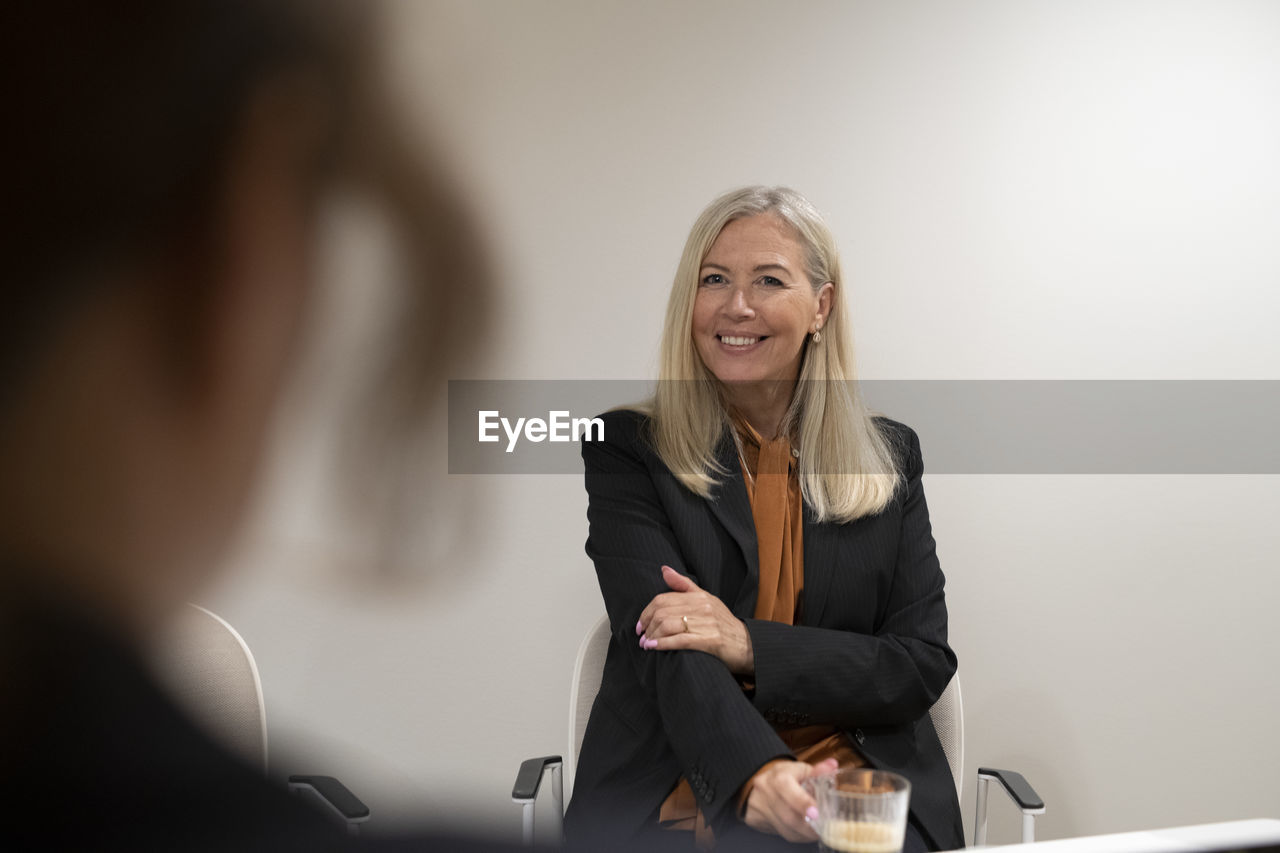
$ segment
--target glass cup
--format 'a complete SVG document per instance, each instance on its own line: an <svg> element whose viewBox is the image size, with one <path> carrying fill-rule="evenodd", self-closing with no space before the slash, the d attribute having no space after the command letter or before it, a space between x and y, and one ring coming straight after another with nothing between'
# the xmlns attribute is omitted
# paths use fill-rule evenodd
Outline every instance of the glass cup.
<svg viewBox="0 0 1280 853"><path fill-rule="evenodd" d="M812 777L804 781L804 786L815 798L818 817L808 821L819 837L819 849L825 853L901 853L908 813L910 783L903 777L894 773L866 768L851 768L829 775Z"/></svg>

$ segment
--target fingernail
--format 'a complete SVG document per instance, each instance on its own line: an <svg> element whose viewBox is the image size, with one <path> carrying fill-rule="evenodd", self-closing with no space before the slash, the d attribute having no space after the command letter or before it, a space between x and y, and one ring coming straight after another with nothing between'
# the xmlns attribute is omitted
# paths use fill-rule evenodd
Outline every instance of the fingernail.
<svg viewBox="0 0 1280 853"><path fill-rule="evenodd" d="M646 643L645 648L651 650L656 649L657 645L657 641L653 639L646 638Z"/></svg>
<svg viewBox="0 0 1280 853"><path fill-rule="evenodd" d="M637 635L641 635L643 632L643 627L641 621L638 620L635 627L635 631Z"/></svg>
<svg viewBox="0 0 1280 853"><path fill-rule="evenodd" d="M638 640L638 644L641 648L645 648L646 638L642 635Z"/></svg>
<svg viewBox="0 0 1280 853"><path fill-rule="evenodd" d="M808 819L813 820L817 820L819 816L819 813L816 807L812 806L806 810L805 815Z"/></svg>

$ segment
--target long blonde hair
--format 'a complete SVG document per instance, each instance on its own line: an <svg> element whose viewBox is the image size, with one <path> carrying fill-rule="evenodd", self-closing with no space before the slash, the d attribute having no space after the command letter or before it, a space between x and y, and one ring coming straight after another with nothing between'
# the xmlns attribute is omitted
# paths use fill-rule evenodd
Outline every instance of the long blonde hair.
<svg viewBox="0 0 1280 853"><path fill-rule="evenodd" d="M716 448L729 424L717 381L698 355L690 332L701 266L714 241L729 221L770 213L790 225L806 251L806 274L815 291L828 281L833 284L831 307L818 345L806 339L797 385L785 423L798 442L800 482L804 499L820 521L844 522L879 512L889 503L902 478L888 441L874 423L858 392L838 255L832 235L818 212L801 194L788 188L755 186L732 191L718 197L700 215L691 229L676 273L667 308L661 346L659 383L647 407L652 417L651 438L662 461L689 490L708 498L719 476L727 473L715 458Z"/></svg>

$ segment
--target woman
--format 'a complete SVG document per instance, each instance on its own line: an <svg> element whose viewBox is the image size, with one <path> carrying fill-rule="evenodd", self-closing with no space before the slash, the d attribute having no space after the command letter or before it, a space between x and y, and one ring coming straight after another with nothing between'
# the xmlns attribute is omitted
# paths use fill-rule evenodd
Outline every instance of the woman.
<svg viewBox="0 0 1280 853"><path fill-rule="evenodd" d="M396 357L378 420L397 419L441 371L440 357L468 340L452 331L482 316L485 285L468 220L429 164L407 154L364 81L365 4L290 0L143 0L123 6L93 2L7 3L0 17L7 122L5 215L0 292L0 749L0 796L15 816L0 833L5 850L346 850L356 842L213 742L173 705L145 666L148 644L159 626L219 564L256 482L274 404L286 384L314 286L310 262L318 241L319 204L337 186L360 189L411 238L416 286L406 291L404 316L415 332L387 354ZM410 849L470 849L464 842L426 838Z"/></svg>
<svg viewBox="0 0 1280 853"><path fill-rule="evenodd" d="M586 549L594 561L613 632L601 688L585 735L567 822L569 838L619 830L645 837L690 828L689 845L708 846L718 837L745 838L742 826L796 843L815 839L804 818L815 805L800 783L809 775L862 764L900 772L914 783L907 848L948 849L964 845L953 780L927 712L954 675L956 658L947 644L944 587L921 485L922 463L917 437L906 425L867 414L855 387L844 292L834 241L816 210L792 189L753 187L725 194L704 210L689 235L670 296L662 344L661 382L646 411L614 411L605 416L605 442L583 443L590 529Z"/></svg>

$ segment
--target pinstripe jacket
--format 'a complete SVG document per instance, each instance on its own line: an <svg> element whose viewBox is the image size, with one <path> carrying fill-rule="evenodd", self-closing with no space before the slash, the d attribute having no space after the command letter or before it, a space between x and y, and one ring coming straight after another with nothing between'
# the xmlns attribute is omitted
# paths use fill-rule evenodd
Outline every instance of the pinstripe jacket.
<svg viewBox="0 0 1280 853"><path fill-rule="evenodd" d="M605 413L605 441L583 443L589 527L586 549L594 563L612 629L601 688L587 725L566 820L567 838L606 826L615 837L637 832L655 820L657 807L684 774L709 822L721 832L732 827L736 791L768 760L789 755L774 726L832 725L844 730L873 765L903 774L913 783L911 813L933 847L948 849L964 846L954 782L927 712L955 673L956 659L948 644L944 586L921 484L923 465L917 435L907 426L884 418L877 421L899 453L906 483L884 512L846 524L815 523L806 512L801 626L752 619L758 584L758 555L753 520L734 443L726 433L716 454L728 473L707 501L682 486L650 447L645 416L631 410ZM667 563L722 599L747 626L755 657L754 690L748 694L718 658L696 651L655 652L639 649L634 627L644 606L666 589L659 570Z"/></svg>

